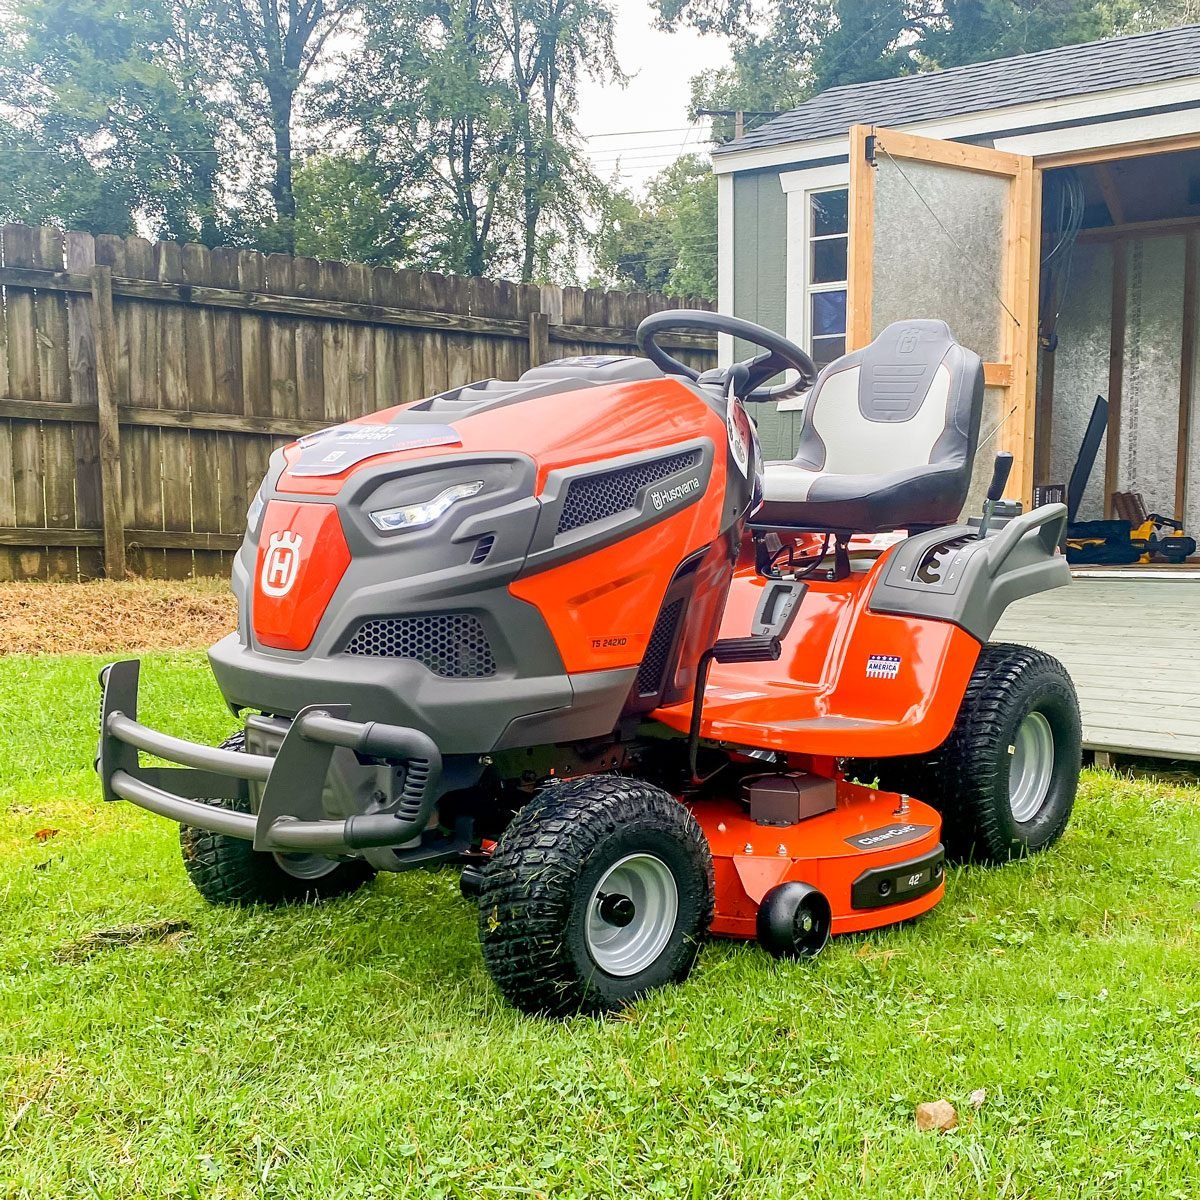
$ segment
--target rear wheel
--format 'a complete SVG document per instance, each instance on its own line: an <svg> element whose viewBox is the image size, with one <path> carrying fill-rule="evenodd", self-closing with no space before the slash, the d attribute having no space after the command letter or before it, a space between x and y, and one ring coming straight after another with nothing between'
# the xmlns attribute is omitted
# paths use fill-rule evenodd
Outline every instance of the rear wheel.
<svg viewBox="0 0 1200 1200"><path fill-rule="evenodd" d="M712 862L706 840L693 815L667 793L644 782L616 776L596 776L545 788L513 819L483 873L479 925L485 965L508 1001L528 1012L562 1015L616 1010L656 987L685 979L711 923L713 908Z"/></svg>
<svg viewBox="0 0 1200 1200"><path fill-rule="evenodd" d="M872 774L884 789L911 794L937 808L943 817L943 840L949 854L956 858L1000 862L1046 848L1063 833L1072 812L1081 764L1081 723L1076 693L1064 666L1048 654L1023 646L997 643L984 646L970 680L953 730L944 744L928 755L871 761L860 766L856 776L865 783Z"/></svg>
<svg viewBox="0 0 1200 1200"><path fill-rule="evenodd" d="M340 860L316 854L271 853L258 851L246 840L181 824L180 829L181 854L190 880L209 903L235 905L300 903L329 899L355 891L374 876L374 871L364 860ZM244 751L244 733L239 732L222 743L222 749ZM250 811L247 801L213 801Z"/></svg>

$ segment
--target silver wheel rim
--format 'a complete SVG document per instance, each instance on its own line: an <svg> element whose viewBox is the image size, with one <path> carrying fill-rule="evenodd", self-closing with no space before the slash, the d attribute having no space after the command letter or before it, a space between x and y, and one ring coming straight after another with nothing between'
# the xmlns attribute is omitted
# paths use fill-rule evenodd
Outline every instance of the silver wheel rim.
<svg viewBox="0 0 1200 1200"><path fill-rule="evenodd" d="M1034 818L1044 805L1049 794L1054 768L1054 739L1050 723L1041 712L1034 711L1027 715L1018 728L1013 742L1010 746L1009 800L1012 814L1017 823L1026 823Z"/></svg>
<svg viewBox="0 0 1200 1200"><path fill-rule="evenodd" d="M297 879L311 881L320 879L331 873L338 865L338 861L319 854L273 852L273 857L281 870L286 874Z"/></svg>
<svg viewBox="0 0 1200 1200"><path fill-rule="evenodd" d="M678 889L671 871L662 860L650 854L632 854L621 859L606 871L591 893L586 912L585 936L588 953L600 969L613 976L626 977L638 974L654 963L669 942L675 927L678 910Z"/></svg>

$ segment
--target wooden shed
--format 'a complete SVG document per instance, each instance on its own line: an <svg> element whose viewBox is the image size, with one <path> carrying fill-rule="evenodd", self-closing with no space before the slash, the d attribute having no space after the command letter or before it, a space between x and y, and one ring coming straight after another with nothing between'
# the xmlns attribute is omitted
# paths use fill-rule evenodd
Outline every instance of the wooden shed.
<svg viewBox="0 0 1200 1200"><path fill-rule="evenodd" d="M719 205L719 308L781 330L810 349L819 364L864 344L892 319L939 316L986 361L987 390L972 509L996 449L1016 456L1009 494L1030 504L1035 484L1067 482L1097 395L1108 400L1108 425L1078 515L1084 521L1112 515L1114 492L1140 492L1148 509L1178 519L1193 536L1200 527L1200 432L1197 287L1200 282L1200 26L1186 26L926 74L830 89L715 152ZM1010 638L1070 649L1066 654L1082 692L1089 744L1098 748L1200 759L1200 690L1192 613L1200 609L1199 563L1176 567L1132 567L1082 573L1070 602L1014 608L1001 632ZM1125 649L1118 694L1155 696L1161 737L1122 724L1113 704L1115 646ZM767 457L791 457L801 408L793 401L759 415ZM1112 608L1117 624L1096 617Z"/></svg>

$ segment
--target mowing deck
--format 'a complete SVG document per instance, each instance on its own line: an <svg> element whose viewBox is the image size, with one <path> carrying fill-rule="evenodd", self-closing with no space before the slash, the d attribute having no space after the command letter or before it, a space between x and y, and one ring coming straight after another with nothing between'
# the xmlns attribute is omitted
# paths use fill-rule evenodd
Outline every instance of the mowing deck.
<svg viewBox="0 0 1200 1200"><path fill-rule="evenodd" d="M1200 761L1200 570L1122 569L1118 573L1095 569L1078 571L1070 587L1020 601L1010 608L993 635L994 639L1033 645L1057 656L1071 672L1081 701L1085 747L1096 750Z"/></svg>

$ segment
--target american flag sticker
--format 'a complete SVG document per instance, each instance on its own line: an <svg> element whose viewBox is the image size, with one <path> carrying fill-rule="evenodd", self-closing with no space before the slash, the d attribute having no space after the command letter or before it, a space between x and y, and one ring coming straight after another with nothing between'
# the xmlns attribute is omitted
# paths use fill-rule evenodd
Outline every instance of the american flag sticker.
<svg viewBox="0 0 1200 1200"><path fill-rule="evenodd" d="M867 677L877 679L895 679L899 671L901 660L900 656L886 655L873 655L869 655L866 671Z"/></svg>

